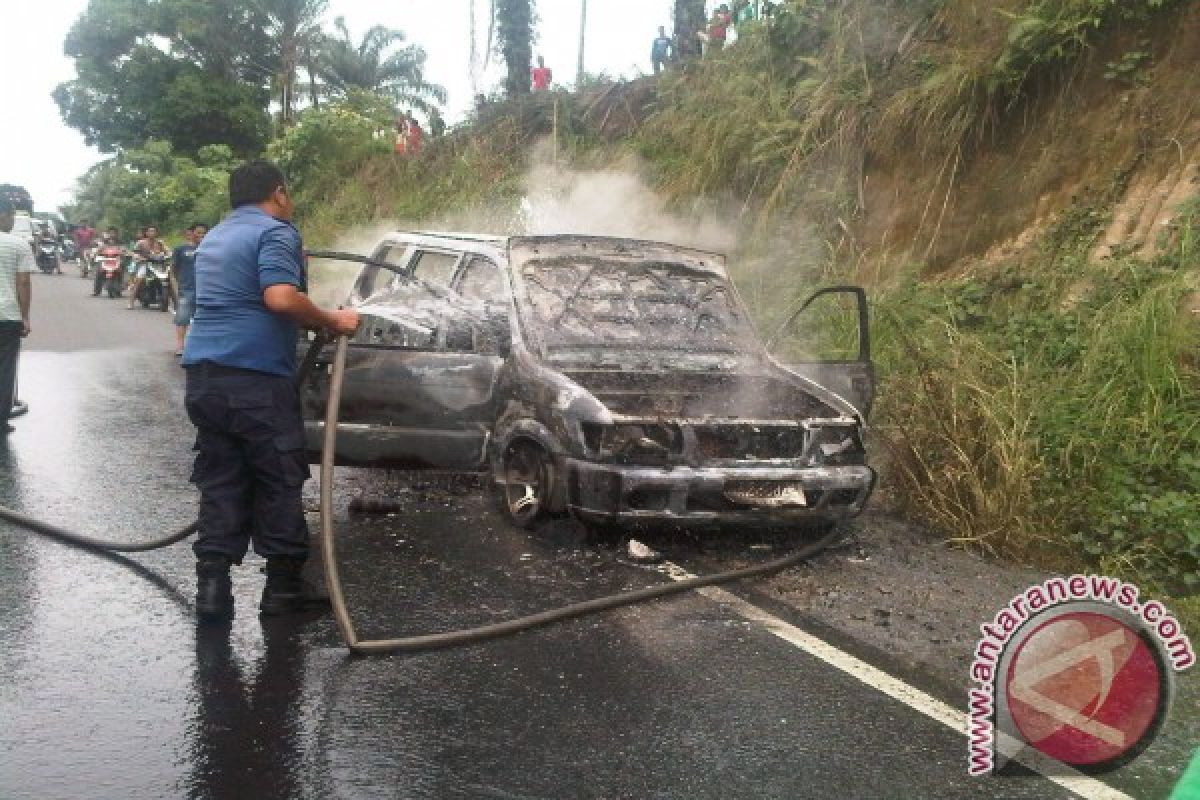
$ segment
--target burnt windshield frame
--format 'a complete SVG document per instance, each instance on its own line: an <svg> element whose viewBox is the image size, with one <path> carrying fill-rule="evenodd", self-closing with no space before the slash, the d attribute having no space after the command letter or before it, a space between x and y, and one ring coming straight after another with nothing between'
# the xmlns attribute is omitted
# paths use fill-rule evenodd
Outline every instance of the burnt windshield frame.
<svg viewBox="0 0 1200 800"><path fill-rule="evenodd" d="M721 271L663 258L633 261L593 254L569 253L551 257L529 259L521 264L519 314L535 332L541 356L548 359L551 353L592 350L634 351L668 353L692 353L698 355L748 355L764 349L756 329L732 281ZM550 341L552 333L557 330L598 270L602 270L623 280L633 277L647 278L661 284L679 276L703 282L706 286L696 288L704 294L701 303L713 295L722 294L726 308L722 321L731 325L731 334L723 343L714 342L699 348L680 343L671 345L655 344L652 340L634 341L605 341L598 332L595 341L580 341L562 344ZM556 291L537 278L538 274L562 268L583 272L574 286ZM563 304L562 310L553 315L539 308L533 294L534 289L539 292L556 296ZM624 290L613 294L638 302L638 293L626 283ZM672 285L663 285L664 294L686 298L687 292L672 292ZM642 336L648 335L639 322L635 328Z"/></svg>

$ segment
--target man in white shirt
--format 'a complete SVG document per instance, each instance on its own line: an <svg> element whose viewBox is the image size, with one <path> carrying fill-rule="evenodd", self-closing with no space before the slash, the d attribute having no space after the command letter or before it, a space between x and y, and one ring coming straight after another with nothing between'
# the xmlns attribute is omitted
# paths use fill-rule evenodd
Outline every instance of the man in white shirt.
<svg viewBox="0 0 1200 800"><path fill-rule="evenodd" d="M10 233L14 223L14 209L7 197L0 197L0 440L13 430L8 421L13 405L17 363L21 339L30 333L30 310L32 290L30 274L37 268L28 241Z"/></svg>

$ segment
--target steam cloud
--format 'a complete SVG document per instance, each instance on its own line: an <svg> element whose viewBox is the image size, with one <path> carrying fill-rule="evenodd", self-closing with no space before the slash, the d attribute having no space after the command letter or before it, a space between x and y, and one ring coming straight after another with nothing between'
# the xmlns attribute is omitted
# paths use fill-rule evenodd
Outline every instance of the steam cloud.
<svg viewBox="0 0 1200 800"><path fill-rule="evenodd" d="M345 231L336 241L333 249L367 255L384 235L393 231L416 230L458 231L504 235L578 234L648 239L723 253L732 251L738 242L733 216L720 214L711 209L688 209L687 213L675 211L640 176L636 163L630 158L618 167L595 170L577 170L555 163L552 144L547 139L534 147L531 166L524 178L525 192L519 203L466 207L422 222L400 220L382 221ZM311 293L315 301L326 305L344 301L359 267L323 261L313 272Z"/></svg>

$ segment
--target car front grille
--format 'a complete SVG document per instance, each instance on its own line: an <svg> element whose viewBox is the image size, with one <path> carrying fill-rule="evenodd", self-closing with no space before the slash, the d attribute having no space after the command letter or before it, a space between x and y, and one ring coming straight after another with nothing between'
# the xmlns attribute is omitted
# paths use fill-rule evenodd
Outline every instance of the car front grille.
<svg viewBox="0 0 1200 800"><path fill-rule="evenodd" d="M697 454L701 460L754 460L800 458L805 453L806 431L802 428L794 426L770 426L727 424L723 425L698 426L695 430Z"/></svg>

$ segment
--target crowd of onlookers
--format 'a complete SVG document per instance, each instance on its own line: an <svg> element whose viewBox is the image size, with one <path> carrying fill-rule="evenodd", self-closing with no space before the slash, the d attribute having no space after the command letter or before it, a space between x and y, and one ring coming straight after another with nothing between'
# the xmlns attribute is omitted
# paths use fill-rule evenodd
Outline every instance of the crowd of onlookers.
<svg viewBox="0 0 1200 800"><path fill-rule="evenodd" d="M768 0L734 0L733 4L722 3L714 9L702 30L677 32L675 37L667 34L665 26L660 26L651 46L651 63L654 74L658 74L688 53L700 52L705 55L721 51L727 45L735 41L739 28L770 15L774 4ZM545 63L543 57L537 56L537 66L531 70L530 85L534 92L550 90L553 79L553 72ZM477 106L481 106L484 101L482 97L476 97ZM679 42L678 36L689 38L689 42Z"/></svg>
<svg viewBox="0 0 1200 800"><path fill-rule="evenodd" d="M122 291L128 295L127 309L136 309L139 290L148 277L148 263L157 260L169 266L168 286L164 287L175 313L176 339L176 355L181 355L184 339L195 311L195 288L194 267L196 250L209 229L207 223L195 223L184 231L183 242L171 252L160 236L158 227L153 225L141 227L132 243L124 243L117 227L109 227L102 232L95 230L87 220L71 227L70 235L77 249L77 258L86 264L93 277L92 297L100 297L107 277L99 267L99 260L106 255L120 259L121 269L118 280Z"/></svg>
<svg viewBox="0 0 1200 800"><path fill-rule="evenodd" d="M737 0L732 7L723 3L713 11L705 29L696 33L701 42L705 55L721 51L736 33L738 27L756 20L760 12L758 3L747 0Z"/></svg>

